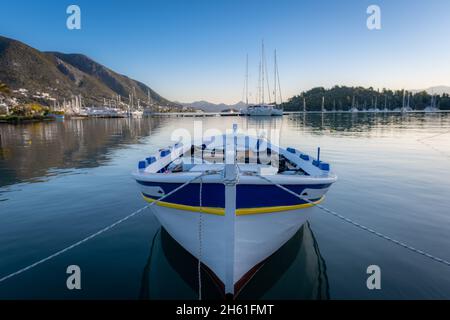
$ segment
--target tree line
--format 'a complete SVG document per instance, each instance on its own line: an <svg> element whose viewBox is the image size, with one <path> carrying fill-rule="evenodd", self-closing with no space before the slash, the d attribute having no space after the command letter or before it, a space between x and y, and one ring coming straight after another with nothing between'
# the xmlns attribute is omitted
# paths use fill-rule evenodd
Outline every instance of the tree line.
<svg viewBox="0 0 450 320"><path fill-rule="evenodd" d="M283 103L282 106L285 111L302 111L305 103L307 111L321 111L323 105L326 110L346 111L350 110L353 106L360 110L374 108L382 109L386 108L390 110L400 108L409 101L409 107L415 110L422 110L432 105L432 96L425 91L415 92L414 93L403 90L391 90L387 89L377 90L371 87L367 88L359 87L335 86L329 90L322 87L317 87L290 98L287 102ZM443 110L450 110L450 95L445 93L442 95L435 95L434 102L435 106Z"/></svg>

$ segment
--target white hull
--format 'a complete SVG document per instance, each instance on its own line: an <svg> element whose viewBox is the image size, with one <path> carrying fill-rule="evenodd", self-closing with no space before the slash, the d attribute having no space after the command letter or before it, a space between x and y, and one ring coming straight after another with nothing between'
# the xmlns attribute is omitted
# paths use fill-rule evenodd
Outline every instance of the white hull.
<svg viewBox="0 0 450 320"><path fill-rule="evenodd" d="M141 111L135 111L131 112L131 117L136 118L142 118L143 116L143 112Z"/></svg>
<svg viewBox="0 0 450 320"><path fill-rule="evenodd" d="M413 110L413 109L409 107L405 107L401 109L402 114L403 113L412 112Z"/></svg>
<svg viewBox="0 0 450 320"><path fill-rule="evenodd" d="M426 107L424 110L425 113L431 113L438 112L441 111L437 108L433 107Z"/></svg>
<svg viewBox="0 0 450 320"><path fill-rule="evenodd" d="M247 111L248 116L272 116L272 109L270 108L266 108L262 107L260 108L254 108L250 110Z"/></svg>
<svg viewBox="0 0 450 320"><path fill-rule="evenodd" d="M282 116L283 114L283 110L281 109L274 108L272 111L272 116Z"/></svg>
<svg viewBox="0 0 450 320"><path fill-rule="evenodd" d="M234 261L225 260L226 252L225 239L227 239L226 230L224 223L225 216L209 214L202 214L200 227L200 213L158 206L154 206L153 211L160 222L172 237L188 251L198 259L200 250L199 231L201 229L201 261L214 272L217 277L224 283L226 270L230 263L234 263L234 281L235 285L249 271L276 251L296 233L307 220L310 209L301 209L272 213L253 215L242 215L236 217L235 230L235 252Z"/></svg>
<svg viewBox="0 0 450 320"><path fill-rule="evenodd" d="M256 105L250 106L247 108L246 115L251 116L282 116L283 114L283 110L275 107L274 105L262 104L260 105Z"/></svg>
<svg viewBox="0 0 450 320"><path fill-rule="evenodd" d="M252 277L246 286L234 296L240 300L271 299L290 299L329 300L327 272L324 259L321 255L318 244L308 223L305 223L295 235L272 256L265 263ZM194 257L189 257L187 252L162 227L152 240L148 262L143 271L143 280L139 296L143 299L158 300L166 300L177 299L186 300L198 298L198 284L197 279L193 279L191 275L196 274L198 266ZM202 272L202 296L215 300L224 299L223 292L214 277L207 276L207 272Z"/></svg>
<svg viewBox="0 0 450 320"><path fill-rule="evenodd" d="M159 154L146 158L138 163L138 169L134 175L144 199L150 202L159 201L152 207L157 218L170 235L182 246L211 270L224 285L226 294L235 294L256 270L260 263L270 256L292 237L307 220L310 207L320 202L329 188L338 178L331 172L329 164L319 160L320 148L316 159L293 148L280 148L268 142L263 146L260 138L232 135L203 139L200 146L178 143L168 148L159 150ZM263 164L260 153L268 150L277 160L268 164ZM201 152L201 158L195 158L196 149ZM222 149L222 155L217 156L216 151ZM256 157L255 161L250 161L252 157ZM201 184L197 180L201 176Z"/></svg>

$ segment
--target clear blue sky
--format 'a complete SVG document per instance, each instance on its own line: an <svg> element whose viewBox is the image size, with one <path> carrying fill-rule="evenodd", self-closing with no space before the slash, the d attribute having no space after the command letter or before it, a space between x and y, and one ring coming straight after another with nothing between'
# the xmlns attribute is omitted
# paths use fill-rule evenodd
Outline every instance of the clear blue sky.
<svg viewBox="0 0 450 320"><path fill-rule="evenodd" d="M315 86L331 87L335 84L414 89L440 85L450 85L450 0L341 0L337 1L311 0L218 0L102 1L66 0L12 1L0 0L0 34L17 39L39 49L85 54L114 70L144 82L169 99L185 102L203 99L214 102L234 103L242 99L245 68L245 55L250 54L250 91L256 92L260 41L265 40L270 70L273 49L277 49L283 94L285 98ZM70 31L66 28L66 7L71 4L80 5L82 13L82 30ZM366 26L366 9L371 3L381 6L382 30L370 32Z"/></svg>

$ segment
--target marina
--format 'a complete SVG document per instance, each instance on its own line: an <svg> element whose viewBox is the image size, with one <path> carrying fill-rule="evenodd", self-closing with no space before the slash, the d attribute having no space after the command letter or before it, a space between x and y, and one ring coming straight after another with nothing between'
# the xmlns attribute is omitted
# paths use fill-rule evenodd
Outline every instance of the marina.
<svg viewBox="0 0 450 320"><path fill-rule="evenodd" d="M157 153L161 146L173 145L168 133L177 127L193 128L190 120L177 117L155 117L138 119L92 119L0 126L2 138L0 168L2 174L0 203L3 225L0 229L1 241L7 241L12 245L2 247L0 267L4 276L79 240L142 207L143 203L140 189L129 173L145 155ZM395 115L314 113L273 118L232 118L211 117L202 120L205 128L229 129L236 121L239 128L281 128L280 144L316 156L317 146L321 147L321 157L331 164L339 179L331 188L323 205L357 221L423 250L444 258L449 256L444 235L448 233L447 198L450 186L442 174L448 166L448 135L450 120L447 113ZM236 299L305 297L337 298L448 298L450 284L446 282L448 267L381 240L313 207L309 209L308 240L296 235L271 256L239 293ZM2 298L139 298L198 298L197 259L166 231L161 228L155 208L151 208L92 240L35 268L1 283L0 294ZM58 283L65 280L65 266L78 263L83 269L85 289L79 292L63 290ZM365 288L366 274L364 266L372 264L374 260L383 267L383 290L379 292L369 291ZM202 268L203 300L222 296L214 279ZM432 193L424 192L430 188L430 177L441 186ZM433 169L421 170L426 163L433 163ZM327 285L318 291L318 278ZM284 251L284 260L278 257ZM300 230L306 231L304 223Z"/></svg>
<svg viewBox="0 0 450 320"><path fill-rule="evenodd" d="M44 0L31 4L20 0L3 3L0 39L0 303L17 311L44 309L47 317L55 304L68 303L67 311L93 315L96 304L104 317L109 311L130 317L134 311L152 318L286 318L313 312L342 308L343 316L360 300L414 300L407 309L415 313L416 300L450 300L450 82L449 2L440 0L380 0L373 4L362 1L223 0L119 1L80 1L73 4ZM329 300L319 305L298 300ZM31 301L32 308L20 308Z"/></svg>

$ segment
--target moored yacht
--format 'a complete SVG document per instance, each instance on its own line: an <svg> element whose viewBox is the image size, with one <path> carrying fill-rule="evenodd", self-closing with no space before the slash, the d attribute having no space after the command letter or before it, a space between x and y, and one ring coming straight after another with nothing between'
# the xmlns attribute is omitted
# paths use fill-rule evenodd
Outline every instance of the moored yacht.
<svg viewBox="0 0 450 320"><path fill-rule="evenodd" d="M440 111L438 107L437 106L436 100L436 96L433 94L431 98L431 104L424 109L424 112L427 113L431 113L438 112Z"/></svg>
<svg viewBox="0 0 450 320"><path fill-rule="evenodd" d="M273 115L273 111L274 109L272 105L264 104L258 104L256 105L251 105L247 107L247 115L250 116L271 116Z"/></svg>
<svg viewBox="0 0 450 320"><path fill-rule="evenodd" d="M259 69L259 73L258 96L259 103L251 105L248 104L248 55L247 60L246 85L245 83L246 99L247 109L245 113L248 116L283 116L283 110L281 106L277 105L277 101L278 102L282 103L281 88L279 78L278 64L277 60L276 49L274 55L274 102L269 104L265 103L265 78L267 81L267 90L269 93L269 101L271 100L270 93L269 83L267 73L265 57L264 50L264 43L262 43L261 54L261 60Z"/></svg>

